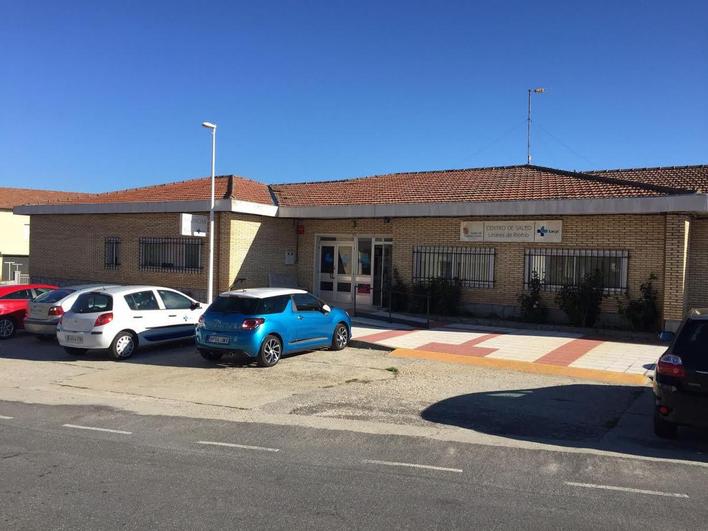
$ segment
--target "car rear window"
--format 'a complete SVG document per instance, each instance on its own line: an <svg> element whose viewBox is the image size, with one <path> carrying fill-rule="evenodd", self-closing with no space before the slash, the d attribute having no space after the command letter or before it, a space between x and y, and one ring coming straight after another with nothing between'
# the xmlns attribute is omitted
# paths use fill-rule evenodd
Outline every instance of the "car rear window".
<svg viewBox="0 0 708 531"><path fill-rule="evenodd" d="M243 314L245 315L258 314L261 307L261 299L251 298L253 297L228 296L219 296L211 305L208 310L223 313Z"/></svg>
<svg viewBox="0 0 708 531"><path fill-rule="evenodd" d="M690 319L685 323L674 344L673 351L676 355L680 356L688 368L699 370L708 370L708 320L698 320Z"/></svg>
<svg viewBox="0 0 708 531"><path fill-rule="evenodd" d="M93 313L111 311L113 306L113 300L110 295L99 293L86 293L79 296L71 309L72 312L79 313Z"/></svg>
<svg viewBox="0 0 708 531"><path fill-rule="evenodd" d="M66 297L75 291L74 289L63 288L49 291L40 295L34 299L34 302L43 303L54 303L58 302Z"/></svg>

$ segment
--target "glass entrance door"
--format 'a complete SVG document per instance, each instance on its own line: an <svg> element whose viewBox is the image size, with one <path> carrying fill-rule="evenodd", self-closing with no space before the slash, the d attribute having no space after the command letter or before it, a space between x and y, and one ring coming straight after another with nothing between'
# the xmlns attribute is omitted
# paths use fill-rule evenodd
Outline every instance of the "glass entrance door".
<svg viewBox="0 0 708 531"><path fill-rule="evenodd" d="M337 261L335 271L335 288L334 301L339 302L352 303L353 253L353 246L350 244L336 244L336 253Z"/></svg>
<svg viewBox="0 0 708 531"><path fill-rule="evenodd" d="M353 287L353 245L349 243L323 243L320 247L318 295L322 298L330 302L351 303Z"/></svg>
<svg viewBox="0 0 708 531"><path fill-rule="evenodd" d="M389 293L392 282L392 244L380 244L376 243L374 247L373 296L372 300L374 305L380 307L387 307L389 303Z"/></svg>

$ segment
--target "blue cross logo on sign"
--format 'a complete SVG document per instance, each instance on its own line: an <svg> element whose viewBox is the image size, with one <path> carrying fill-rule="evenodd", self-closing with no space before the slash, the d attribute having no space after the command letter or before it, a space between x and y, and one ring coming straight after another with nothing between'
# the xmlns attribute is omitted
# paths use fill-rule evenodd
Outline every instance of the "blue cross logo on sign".
<svg viewBox="0 0 708 531"><path fill-rule="evenodd" d="M542 237L544 237L548 231L548 229L544 226L543 225L539 228L538 228L536 232Z"/></svg>

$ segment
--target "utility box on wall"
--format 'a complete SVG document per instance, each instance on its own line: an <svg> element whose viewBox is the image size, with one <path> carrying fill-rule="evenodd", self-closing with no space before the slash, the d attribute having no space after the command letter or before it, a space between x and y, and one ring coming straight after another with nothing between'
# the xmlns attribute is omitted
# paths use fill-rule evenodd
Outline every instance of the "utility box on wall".
<svg viewBox="0 0 708 531"><path fill-rule="evenodd" d="M296 262L296 256L295 251L291 249L287 249L285 252L285 264L288 265L294 265Z"/></svg>

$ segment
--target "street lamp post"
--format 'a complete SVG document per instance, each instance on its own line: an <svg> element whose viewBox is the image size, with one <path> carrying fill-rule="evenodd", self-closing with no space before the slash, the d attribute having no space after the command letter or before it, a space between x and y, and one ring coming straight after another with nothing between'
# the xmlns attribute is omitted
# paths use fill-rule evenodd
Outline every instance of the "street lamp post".
<svg viewBox="0 0 708 531"><path fill-rule="evenodd" d="M531 164L531 98L532 92L535 94L540 94L544 93L544 88L536 88L532 89L528 89L528 106L527 129L527 164Z"/></svg>
<svg viewBox="0 0 708 531"><path fill-rule="evenodd" d="M203 122L202 126L210 130L212 138L211 174L211 194L209 220L209 247L208 270L208 280L207 303L211 303L213 299L214 255L214 220L215 198L215 146L216 124L209 122Z"/></svg>

